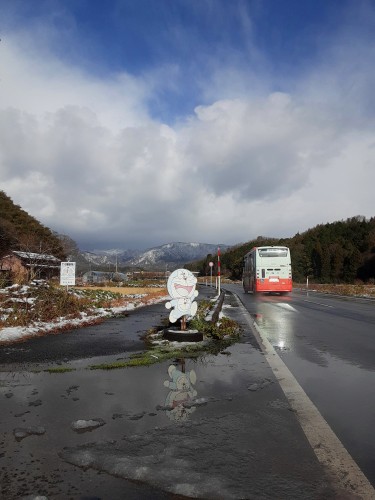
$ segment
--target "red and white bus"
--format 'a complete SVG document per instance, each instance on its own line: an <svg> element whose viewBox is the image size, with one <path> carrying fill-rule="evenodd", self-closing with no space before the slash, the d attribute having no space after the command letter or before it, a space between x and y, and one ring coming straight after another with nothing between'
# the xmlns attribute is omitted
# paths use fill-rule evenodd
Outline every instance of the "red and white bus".
<svg viewBox="0 0 375 500"><path fill-rule="evenodd" d="M282 246L263 246L252 248L244 257L243 276L242 280L245 293L249 292L256 293L262 293L276 292L284 294L292 291L292 280L291 257L289 248Z"/></svg>

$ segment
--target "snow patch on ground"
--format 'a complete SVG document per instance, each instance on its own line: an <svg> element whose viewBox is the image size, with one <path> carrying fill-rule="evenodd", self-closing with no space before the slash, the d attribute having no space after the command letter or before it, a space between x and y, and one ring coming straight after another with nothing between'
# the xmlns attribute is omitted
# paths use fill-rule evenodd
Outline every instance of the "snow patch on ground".
<svg viewBox="0 0 375 500"><path fill-rule="evenodd" d="M72 422L71 427L73 430L80 433L94 430L95 429L104 425L105 425L105 421L102 419L98 418L96 419L84 420L82 419Z"/></svg>

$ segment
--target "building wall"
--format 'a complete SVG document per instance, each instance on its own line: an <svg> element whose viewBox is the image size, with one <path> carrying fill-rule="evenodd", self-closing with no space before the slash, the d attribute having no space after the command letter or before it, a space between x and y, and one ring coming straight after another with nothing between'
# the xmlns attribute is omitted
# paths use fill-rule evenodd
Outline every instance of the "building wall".
<svg viewBox="0 0 375 500"><path fill-rule="evenodd" d="M12 281L19 283L27 280L28 276L28 269L25 267L20 259L14 256L7 256L0 260L0 265L1 269L9 272L11 277Z"/></svg>

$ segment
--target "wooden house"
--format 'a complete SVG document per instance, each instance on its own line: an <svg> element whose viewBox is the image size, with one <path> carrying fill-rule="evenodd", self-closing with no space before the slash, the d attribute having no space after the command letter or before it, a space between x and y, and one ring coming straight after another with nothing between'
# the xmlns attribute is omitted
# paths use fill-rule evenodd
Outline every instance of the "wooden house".
<svg viewBox="0 0 375 500"><path fill-rule="evenodd" d="M55 276L59 276L60 272L60 260L52 255L18 251L12 251L11 253L0 259L0 273L7 276L12 282L19 283L23 283L31 281L33 279L50 279Z"/></svg>

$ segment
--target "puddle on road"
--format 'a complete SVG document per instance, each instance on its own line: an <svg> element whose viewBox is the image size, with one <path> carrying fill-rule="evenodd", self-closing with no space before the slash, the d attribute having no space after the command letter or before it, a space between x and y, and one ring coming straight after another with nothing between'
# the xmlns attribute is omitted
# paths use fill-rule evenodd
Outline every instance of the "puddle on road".
<svg viewBox="0 0 375 500"><path fill-rule="evenodd" d="M170 418L165 414L167 407L174 408L183 403L187 408L191 407L191 401L196 401L198 408L202 403L223 398L223 394L233 397L255 378L259 379L259 368L250 361L252 357L257 356L256 363L264 363L263 358L246 344L232 346L233 355L227 353L216 356L206 355L200 361L180 359L140 368L131 368L115 370L77 370L66 373L0 372L0 394L2 398L2 423L8 422L24 412L33 410L31 416L24 417L30 424L34 424L36 419L53 421L55 426L64 426L65 421L70 423L76 418L99 416L106 419L117 420L121 418L128 420L135 415L150 416L152 420L145 418L141 428L157 425ZM238 372L238 363L247 367Z"/></svg>
<svg viewBox="0 0 375 500"><path fill-rule="evenodd" d="M34 477L36 492L46 491L46 484L58 491L62 473L58 472L61 467L58 455L66 447L74 447L95 441L116 442L128 436L158 429L203 417L215 415L239 396L253 380L259 380L264 364L256 369L255 364L263 362L262 356L244 343L232 347L233 355L206 356L200 361L182 359L141 368L131 368L107 371L83 369L65 373L0 372L1 419L0 448L1 465L8 480L3 481L2 488L15 488L14 495L29 490L30 477ZM74 426L83 426L94 419L101 422L100 426L78 433L74 431Z"/></svg>
<svg viewBox="0 0 375 500"><path fill-rule="evenodd" d="M271 491L275 481L275 495L292 496L301 489L301 467L311 469L312 454L305 460L296 457L295 462L284 478L283 446L274 444L286 438L289 446L300 446L297 438L300 428L290 417L291 413L277 384L271 383L272 374L261 353L250 345L240 343L227 348L224 354L203 356L200 360L181 359L150 366L107 371L82 369L66 373L0 372L1 421L0 456L3 475L1 491L4 497L15 498L31 494L50 496L54 498L81 498L83 494L105 498L123 498L124 492L133 492L135 498L162 498L153 491L147 496L145 490L134 492L135 485L129 481L140 481L143 488L159 488L167 493L216 498L219 490L224 498L237 498L249 491L262 492L265 488ZM319 475L309 498L315 498L313 491L322 492ZM263 443L262 426L267 426L268 445ZM313 482L308 473L309 485L302 485L305 492ZM274 480L265 464L270 462Z"/></svg>

